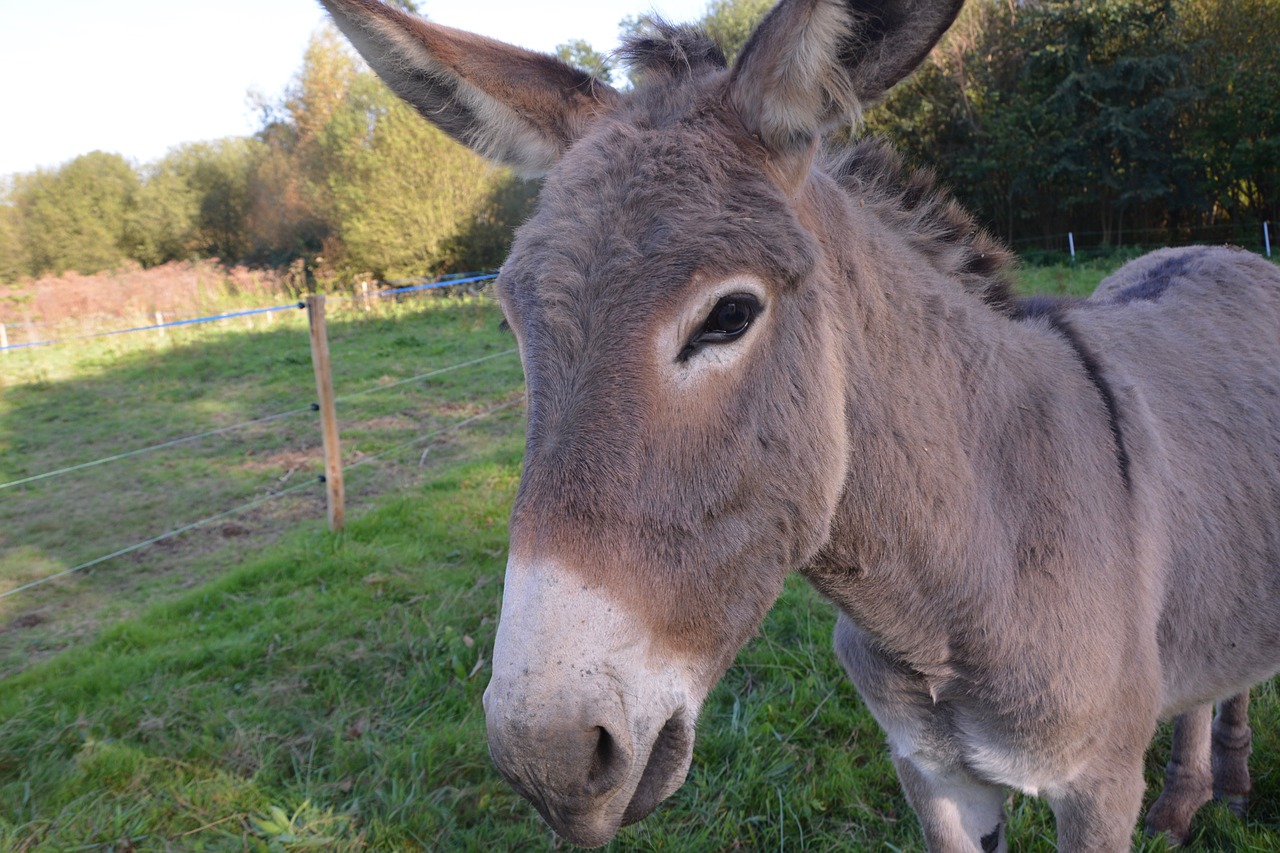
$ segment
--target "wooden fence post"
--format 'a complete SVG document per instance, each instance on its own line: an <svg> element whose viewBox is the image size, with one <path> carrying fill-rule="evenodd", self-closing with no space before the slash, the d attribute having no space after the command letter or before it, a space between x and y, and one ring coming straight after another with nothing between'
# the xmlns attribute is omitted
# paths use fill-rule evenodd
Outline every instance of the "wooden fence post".
<svg viewBox="0 0 1280 853"><path fill-rule="evenodd" d="M155 318L156 330L159 338L163 341L166 337L166 330L164 326L164 320L163 313L159 311L155 311Z"/></svg>
<svg viewBox="0 0 1280 853"><path fill-rule="evenodd" d="M4 324L0 322L0 351L7 355L9 352L8 348L9 344L7 332Z"/></svg>
<svg viewBox="0 0 1280 853"><path fill-rule="evenodd" d="M328 505L328 519L330 530L335 532L343 530L345 519L343 474L334 399L325 317L325 295L313 294L306 297L312 359L316 381L319 409L321 420Z"/></svg>

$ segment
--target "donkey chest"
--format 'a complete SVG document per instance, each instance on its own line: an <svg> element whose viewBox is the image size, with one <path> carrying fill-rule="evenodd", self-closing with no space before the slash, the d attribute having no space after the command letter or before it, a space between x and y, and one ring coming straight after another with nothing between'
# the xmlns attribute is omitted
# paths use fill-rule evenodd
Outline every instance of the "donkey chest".
<svg viewBox="0 0 1280 853"><path fill-rule="evenodd" d="M884 731L895 757L911 761L922 773L940 778L968 777L1013 788L1035 796L1072 779L1079 769L1078 758L1085 751L1076 748L1088 731L1047 694L1020 706L1014 714L1007 711L1014 706L996 696L991 702L983 701L985 691L963 676L944 667L925 673L889 655L867 634L843 616L836 629L836 651L867 706Z"/></svg>
<svg viewBox="0 0 1280 853"><path fill-rule="evenodd" d="M916 703L888 708L874 697L864 694L864 699L883 728L894 755L909 760L924 773L939 778L966 776L1011 788L1033 796L1053 789L1072 779L1079 770L1078 751L1065 747L1072 739L1047 738L1044 731L1032 734L994 719L983 708L942 702L928 706Z"/></svg>
<svg viewBox="0 0 1280 853"><path fill-rule="evenodd" d="M978 709L956 707L942 703L927 709L916 706L916 713L885 713L883 709L875 714L883 727L894 755L911 761L921 772L936 778L971 777L986 783L1001 785L1034 796L1051 791L1072 779L1080 769L1077 751L1064 748L1064 743L1043 737L1043 733L1031 736L994 722ZM864 697L875 713L875 699Z"/></svg>

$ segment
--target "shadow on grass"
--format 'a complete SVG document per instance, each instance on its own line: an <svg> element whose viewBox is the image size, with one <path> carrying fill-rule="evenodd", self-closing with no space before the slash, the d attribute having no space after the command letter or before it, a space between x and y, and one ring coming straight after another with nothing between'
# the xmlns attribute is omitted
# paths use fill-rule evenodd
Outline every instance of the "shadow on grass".
<svg viewBox="0 0 1280 853"><path fill-rule="evenodd" d="M384 499L337 536L307 524L273 547L200 586L103 632L97 639L10 679L0 698L0 840L55 849L144 837L189 845L242 847L259 834L252 819L274 806L291 813L310 801L334 835L324 849L364 849L363 833L393 834L400 842L439 833L444 805L430 793L445 785L467 786L466 802L487 813L470 795L473 785L513 800L484 758L478 703L496 620L505 552L505 517L519 468L519 436L488 443L476 456L436 472L423 489ZM372 824L395 821L394 830Z"/></svg>
<svg viewBox="0 0 1280 853"><path fill-rule="evenodd" d="M233 566L293 524L325 517L323 487L315 483L323 470L318 416L310 410L316 395L305 320L299 316L259 331L206 329L174 335L158 346L153 338L96 342L75 352L31 351L22 365L10 363L0 404L0 484L281 413L289 416L0 491L0 594L211 516L302 486L300 490L63 579L0 599L0 678L94 633L101 623L135 611L140 604L197 584L223 567ZM349 466L517 398L522 382L517 358L506 355L419 382L390 387L395 381L511 349L512 337L499 331L497 310L480 299L431 298L332 319L329 329L336 393L341 396L377 388L339 405L344 461ZM384 463L362 465L349 473L348 498L355 511L376 496L416 481L435 464L481 449L487 441L519 431L519 406L387 456ZM61 380L43 379L40 359L61 361L43 372L72 375Z"/></svg>

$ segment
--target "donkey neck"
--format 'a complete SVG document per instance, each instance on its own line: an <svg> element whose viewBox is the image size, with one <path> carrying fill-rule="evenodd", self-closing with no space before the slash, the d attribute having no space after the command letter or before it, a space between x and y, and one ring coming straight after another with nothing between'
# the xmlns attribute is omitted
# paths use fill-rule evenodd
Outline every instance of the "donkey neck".
<svg viewBox="0 0 1280 853"><path fill-rule="evenodd" d="M951 660L962 623L980 610L991 625L1033 601L1046 608L1045 578L1071 569L1066 557L1089 564L1098 538L1114 537L1125 508L1125 487L1106 403L1073 341L1043 318L1020 320L992 308L939 270L933 257L899 236L888 217L846 202L849 233L860 235L856 247L842 248L835 296L845 319L845 411L851 463L829 540L804 574L885 646L924 664Z"/></svg>

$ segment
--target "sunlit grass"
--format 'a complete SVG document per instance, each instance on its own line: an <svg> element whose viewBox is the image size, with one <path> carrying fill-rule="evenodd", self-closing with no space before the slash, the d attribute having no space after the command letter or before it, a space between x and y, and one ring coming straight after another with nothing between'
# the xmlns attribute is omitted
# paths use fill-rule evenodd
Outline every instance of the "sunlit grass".
<svg viewBox="0 0 1280 853"><path fill-rule="evenodd" d="M1117 268L1119 264L1116 260L1102 260L1082 261L1076 265L1071 263L1040 266L1023 264L1017 269L1016 276L1018 291L1024 294L1039 294L1069 296L1088 296L1096 287L1099 282Z"/></svg>

